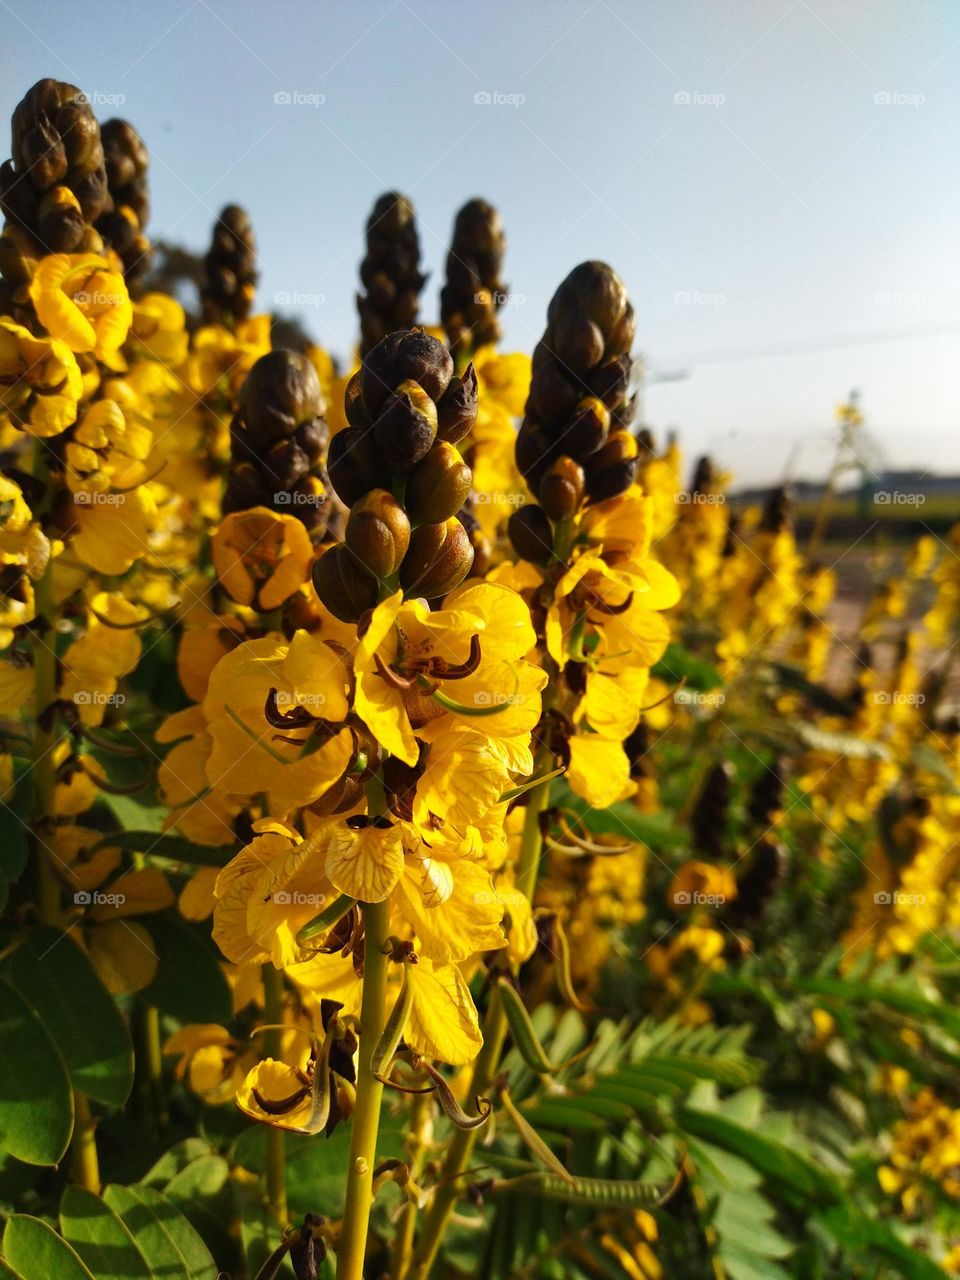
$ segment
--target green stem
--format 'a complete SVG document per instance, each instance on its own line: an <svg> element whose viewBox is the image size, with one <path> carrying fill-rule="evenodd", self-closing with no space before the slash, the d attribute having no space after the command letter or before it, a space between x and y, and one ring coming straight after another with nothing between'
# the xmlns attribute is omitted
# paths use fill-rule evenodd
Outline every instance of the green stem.
<svg viewBox="0 0 960 1280"><path fill-rule="evenodd" d="M463 1189L462 1182L468 1169L479 1131L458 1129L452 1138L425 1222L421 1239L415 1253L409 1280L427 1280L436 1258L452 1212ZM550 784L548 779L531 791L526 809L516 873L518 888L530 902L535 890L542 848L540 817L548 805ZM473 1079L466 1093L467 1097L486 1096L496 1076L508 1027L497 989L494 984L483 1024L483 1046L475 1062ZM549 748L540 746L533 772L549 771L554 760ZM397 1272L397 1280L404 1280L404 1272Z"/></svg>
<svg viewBox="0 0 960 1280"><path fill-rule="evenodd" d="M92 1116L88 1100L83 1094L75 1091L74 1096L75 1119L73 1136L71 1142L71 1161L73 1182L98 1195L101 1188L98 1159L95 1137L95 1122Z"/></svg>
<svg viewBox="0 0 960 1280"><path fill-rule="evenodd" d="M285 1174L285 1136L282 1130L269 1126L266 1131L266 1174L268 1202L272 1216L281 1227L285 1227L288 1219ZM284 988L282 972L269 963L263 966L262 972L265 996L264 1003L264 1020L272 1028L264 1033L264 1050L267 1057L280 1060L282 1055L282 1025L284 1018Z"/></svg>
<svg viewBox="0 0 960 1280"><path fill-rule="evenodd" d="M364 966L356 1106L353 1114L345 1210L337 1256L336 1280L362 1280L364 1259L373 1197L373 1180L383 1087L371 1070L371 1060L382 1033L385 1021L385 1000L389 959L383 950L389 931L389 904L385 902L364 905Z"/></svg>
<svg viewBox="0 0 960 1280"><path fill-rule="evenodd" d="M426 1161L430 1124L430 1105L427 1095L418 1094L413 1096L410 1114L410 1127L408 1145L410 1179L412 1183L417 1184ZM411 1262L418 1210L417 1203L412 1194L403 1208L392 1246L391 1257L391 1275L398 1278L404 1277Z"/></svg>

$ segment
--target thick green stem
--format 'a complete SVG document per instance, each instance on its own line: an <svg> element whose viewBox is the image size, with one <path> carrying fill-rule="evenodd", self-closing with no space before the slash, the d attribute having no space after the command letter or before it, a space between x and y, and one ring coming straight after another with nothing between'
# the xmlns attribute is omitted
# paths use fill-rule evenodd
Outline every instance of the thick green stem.
<svg viewBox="0 0 960 1280"><path fill-rule="evenodd" d="M272 1216L282 1228L287 1225L287 1208L285 1170L285 1136L283 1131L271 1126L266 1129L266 1177L268 1202ZM262 972L265 996L264 1003L264 1018L270 1029L264 1033L264 1048L266 1056L280 1061L282 1054L282 1025L284 1018L284 989L282 972L269 963L263 966Z"/></svg>
<svg viewBox="0 0 960 1280"><path fill-rule="evenodd" d="M410 1273L411 1280L427 1280L442 1242L450 1216L463 1190L464 1175L468 1170L479 1130L457 1130L451 1140ZM538 874L542 845L540 818L548 803L550 782L546 780L529 793L517 864L517 888L532 902ZM507 1019L494 984L483 1025L483 1047L475 1062L473 1079L467 1093L467 1097L486 1096L496 1076L507 1031ZM547 747L540 747L534 767L534 772L549 772L554 758ZM404 1272L397 1272L397 1280L404 1280Z"/></svg>
<svg viewBox="0 0 960 1280"><path fill-rule="evenodd" d="M101 1188L98 1157L95 1138L96 1125L91 1113L89 1103L85 1096L75 1090L74 1095L74 1106L75 1114L74 1131L71 1143L71 1161L73 1181L95 1194L99 1194Z"/></svg>
<svg viewBox="0 0 960 1280"><path fill-rule="evenodd" d="M362 1280L364 1259L373 1197L373 1179L383 1086L371 1070L371 1060L381 1036L385 1021L385 1000L389 959L384 949L389 930L389 905L385 902L364 905L364 966L356 1105L353 1113L345 1211L337 1255L337 1280Z"/></svg>

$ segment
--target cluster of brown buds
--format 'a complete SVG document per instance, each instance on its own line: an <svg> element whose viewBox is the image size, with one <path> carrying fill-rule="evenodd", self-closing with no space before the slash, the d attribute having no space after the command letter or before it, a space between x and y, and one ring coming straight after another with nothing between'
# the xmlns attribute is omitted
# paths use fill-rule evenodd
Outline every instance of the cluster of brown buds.
<svg viewBox="0 0 960 1280"><path fill-rule="evenodd" d="M635 317L623 283L610 266L591 260L576 267L559 286L548 308L547 328L534 353L530 391L516 446L517 465L540 504L527 504L512 515L508 529L516 551L522 558L542 564L554 549L551 524L572 518L585 502L608 499L631 487L638 467L637 441L629 429L636 413L636 396L630 393L632 362L630 351L635 334Z"/></svg>
<svg viewBox="0 0 960 1280"><path fill-rule="evenodd" d="M0 269L12 302L22 302L35 260L47 253L102 252L103 242L94 225L111 207L100 127L85 95L74 85L51 79L37 81L18 105L12 118L12 157L0 167L0 207L7 221L0 245ZM5 306L5 311L15 315L14 306Z"/></svg>
<svg viewBox="0 0 960 1280"><path fill-rule="evenodd" d="M366 230L366 254L360 266L360 279L365 292L356 296L361 328L361 356L365 356L377 343L392 332L410 327L416 322L419 308L419 295L428 277L420 272L420 246L413 205L406 196L390 191L378 197L368 220Z"/></svg>
<svg viewBox="0 0 960 1280"><path fill-rule="evenodd" d="M507 286L500 280L506 241L499 212L485 200L476 198L467 202L459 211L455 220L452 243L447 257L446 282L441 291L441 320L449 340L451 351L457 356L498 341L501 333L497 313L505 301Z"/></svg>
<svg viewBox="0 0 960 1280"><path fill-rule="evenodd" d="M232 327L249 317L254 302L257 279L256 243L250 218L244 209L236 205L228 205L221 212L214 228L211 246L204 259L205 281L201 292L204 322L209 324L220 323Z"/></svg>
<svg viewBox="0 0 960 1280"><path fill-rule="evenodd" d="M135 128L128 121L112 119L103 124L101 131L107 179L112 206L97 222L97 230L122 259L127 286L134 285L142 278L149 264L150 246L145 234L146 225L149 218L149 195L147 174L149 158L147 148Z"/></svg>
<svg viewBox="0 0 960 1280"><path fill-rule="evenodd" d="M322 534L326 519L326 493L323 481L322 462L327 440L324 399L316 369L304 355L280 348L265 355L254 364L240 392L238 409L230 425L231 461L223 504L224 514L260 506L299 518L313 535Z"/></svg>
<svg viewBox="0 0 960 1280"><path fill-rule="evenodd" d="M349 512L344 541L318 560L313 577L318 594L329 609L343 621L357 621L386 591L401 587L407 595L433 599L444 595L464 580L472 565L474 548L457 514L470 490L471 473L456 446L474 426L478 403L477 379L471 364L459 378L447 347L419 328L389 334L367 354L345 391L345 413L349 425L331 439L328 460L329 480Z"/></svg>

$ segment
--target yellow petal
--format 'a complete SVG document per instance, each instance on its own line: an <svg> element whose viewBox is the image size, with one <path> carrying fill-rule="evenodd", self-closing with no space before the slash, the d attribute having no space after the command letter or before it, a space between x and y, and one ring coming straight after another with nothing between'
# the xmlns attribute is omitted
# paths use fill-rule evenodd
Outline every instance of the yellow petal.
<svg viewBox="0 0 960 1280"><path fill-rule="evenodd" d="M355 831L345 822L337 822L326 837L326 874L338 891L364 902L381 902L388 896L397 883L404 870L404 852L400 828L395 825L382 828L372 824Z"/></svg>
<svg viewBox="0 0 960 1280"><path fill-rule="evenodd" d="M430 960L423 958L408 970L412 992L412 1007L404 1035L408 1044L422 1056L458 1066L473 1062L483 1043L473 999L460 971L455 965L435 967Z"/></svg>

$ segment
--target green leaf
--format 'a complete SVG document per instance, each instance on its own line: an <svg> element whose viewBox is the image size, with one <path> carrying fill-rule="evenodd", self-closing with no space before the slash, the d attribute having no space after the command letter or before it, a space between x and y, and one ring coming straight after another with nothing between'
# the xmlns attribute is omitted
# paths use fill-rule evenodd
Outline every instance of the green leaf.
<svg viewBox="0 0 960 1280"><path fill-rule="evenodd" d="M180 836L165 834L160 835L150 830L128 830L111 833L104 837L90 852L102 847L114 848L130 852L139 853L192 865L222 867L237 853L238 845L230 845L213 847L196 844Z"/></svg>
<svg viewBox="0 0 960 1280"><path fill-rule="evenodd" d="M644 814L628 801L617 802L604 809L593 808L587 801L575 795L564 781L552 783L551 806L563 808L579 817L588 831L595 834L619 835L623 839L642 843L654 851L677 849L689 845L689 834L673 826L672 816L668 813Z"/></svg>
<svg viewBox="0 0 960 1280"><path fill-rule="evenodd" d="M232 1015L232 997L217 951L199 932L171 911L151 915L149 929L158 958L157 972L152 984L141 994L145 1000L182 1022L228 1022Z"/></svg>
<svg viewBox="0 0 960 1280"><path fill-rule="evenodd" d="M682 678L686 687L692 690L704 692L717 688L723 684L723 678L715 667L679 644L671 642L662 657L650 670L651 676L665 683L672 685L678 684Z"/></svg>
<svg viewBox="0 0 960 1280"><path fill-rule="evenodd" d="M146 1187L133 1188L111 1185L106 1188L103 1198L134 1238L138 1248L158 1280L215 1280L217 1271L204 1244L176 1208L157 1193ZM192 1255L188 1257L184 1243Z"/></svg>
<svg viewBox="0 0 960 1280"><path fill-rule="evenodd" d="M5 980L0 979L0 1060L3 1064L3 1087L0 1091L0 1147L28 1164L56 1165L66 1152L73 1129L73 1098L68 1074L58 1048L32 1009Z"/></svg>
<svg viewBox="0 0 960 1280"><path fill-rule="evenodd" d="M65 1191L60 1206L60 1227L63 1235L98 1280L152 1280L152 1273L130 1233L121 1221L99 1196L80 1186L70 1186Z"/></svg>
<svg viewBox="0 0 960 1280"><path fill-rule="evenodd" d="M872 1249L884 1256L908 1280L946 1280L946 1273L928 1257L918 1252L896 1236L891 1228L881 1222L872 1219L847 1202L832 1207L818 1214L818 1220L843 1249L858 1257Z"/></svg>
<svg viewBox="0 0 960 1280"><path fill-rule="evenodd" d="M813 1163L782 1144L768 1140L752 1130L735 1123L718 1114L683 1106L678 1117L681 1127L695 1136L740 1156L754 1167L767 1180L808 1200L827 1204L834 1203L842 1198L842 1191L836 1179L824 1173Z"/></svg>
<svg viewBox="0 0 960 1280"><path fill-rule="evenodd" d="M95 1280L75 1251L46 1223L35 1217L17 1214L8 1220L3 1237L3 1247L5 1258L23 1280Z"/></svg>
<svg viewBox="0 0 960 1280"><path fill-rule="evenodd" d="M64 1060L72 1085L80 1092L108 1106L121 1106L129 1095L133 1081L134 1061L133 1048L127 1026L113 999L100 980L85 954L68 936L51 927L42 926L33 930L5 964L4 976L40 1019Z"/></svg>

